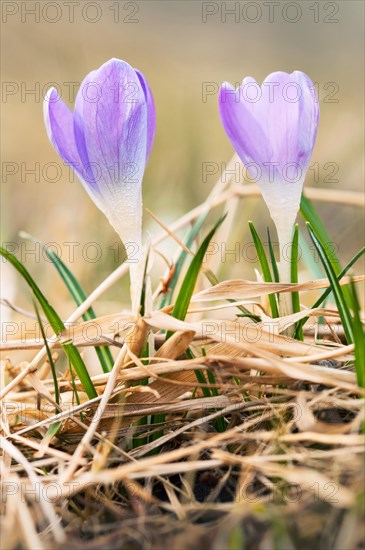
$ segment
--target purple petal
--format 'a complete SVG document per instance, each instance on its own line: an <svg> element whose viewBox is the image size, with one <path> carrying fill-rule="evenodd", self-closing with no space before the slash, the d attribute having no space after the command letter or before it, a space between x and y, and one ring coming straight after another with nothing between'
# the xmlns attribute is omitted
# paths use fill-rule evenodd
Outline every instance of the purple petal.
<svg viewBox="0 0 365 550"><path fill-rule="evenodd" d="M98 182L98 171L90 161L86 145L84 131L84 114L83 110L84 104L84 94L86 98L88 91L92 86L92 83L95 77L96 71L91 71L84 79L81 84L76 98L74 112L74 130L75 140L79 155L83 165L84 178L88 185L96 192L100 193Z"/></svg>
<svg viewBox="0 0 365 550"><path fill-rule="evenodd" d="M302 163L305 170L308 168L311 156L315 143L319 120L319 100L313 83L307 75L299 71L294 71L292 76L301 88L302 92L302 96L299 105L299 112L298 117L301 122L298 134L298 150L299 162Z"/></svg>
<svg viewBox="0 0 365 550"><path fill-rule="evenodd" d="M224 83L221 88L219 94L219 110L223 126L235 150L245 165L249 166L252 162L264 170L263 163L269 161L272 155L270 145L254 113L255 108L253 102L246 102L243 98L239 87L236 91L231 84Z"/></svg>
<svg viewBox="0 0 365 550"><path fill-rule="evenodd" d="M88 159L93 165L94 177L101 192L119 196L121 191L120 187L140 186L145 168L147 141L147 110L144 94L135 71L130 65L120 60L112 59L96 71L87 76L78 93L75 108L75 130L77 134L77 145L84 162Z"/></svg>
<svg viewBox="0 0 365 550"><path fill-rule="evenodd" d="M45 124L48 136L52 144L59 156L79 174L82 172L82 164L79 155L74 136L73 125L73 114L59 96L55 88L51 88L47 93L44 99L43 105L43 109Z"/></svg>
<svg viewBox="0 0 365 550"><path fill-rule="evenodd" d="M280 72L271 73L262 84L262 96L258 104L256 115L271 145L273 152L273 161L278 163L281 171L288 163L295 163L305 170L313 149L318 121L318 104L309 88L313 85L307 76L298 71L291 74ZM314 125L315 113L317 111L317 121Z"/></svg>
<svg viewBox="0 0 365 550"><path fill-rule="evenodd" d="M303 179L308 166L314 145L318 125L319 109L318 101L311 80L303 73L296 71L294 73L276 72L269 75L259 88L256 81L249 77L244 79L239 89L234 94L232 86L228 89L229 96L225 106L222 102L224 95L224 84L221 89L219 104L223 126L235 149L244 163L256 162L262 169L263 179L275 180L287 177L291 181L295 180L296 174L301 174ZM265 162L268 166L265 170Z"/></svg>
<svg viewBox="0 0 365 550"><path fill-rule="evenodd" d="M147 146L146 163L147 163L153 144L155 135L156 125L156 114L153 96L150 88L147 81L144 76L138 69L135 70L141 84L145 97L147 105Z"/></svg>

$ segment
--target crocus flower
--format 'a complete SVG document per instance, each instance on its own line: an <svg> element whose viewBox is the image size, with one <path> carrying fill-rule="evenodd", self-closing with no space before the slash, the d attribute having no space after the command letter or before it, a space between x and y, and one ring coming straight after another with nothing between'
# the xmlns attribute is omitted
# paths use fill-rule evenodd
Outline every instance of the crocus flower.
<svg viewBox="0 0 365 550"><path fill-rule="evenodd" d="M112 58L98 69L88 74L83 81L77 94L73 113L66 105L59 96L55 87L49 90L44 101L44 115L47 132L50 140L59 156L74 170L85 189L94 202L105 215L122 240L127 249L133 250L133 258L129 258L131 271L136 270L134 262L140 259L142 239L142 180L145 168L154 140L156 117L152 93L144 76L124 61ZM128 242L135 246L127 247Z"/></svg>
<svg viewBox="0 0 365 550"><path fill-rule="evenodd" d="M280 278L287 283L290 279L290 258L285 245L291 243L294 223L299 209L304 178L308 169L316 137L319 115L319 104L313 83L308 76L298 70L290 74L283 72L276 72L269 75L260 87L254 79L247 77L237 89L227 83L222 84L219 95L219 110L224 129L238 155L252 176L257 182L277 229L281 254L280 269Z"/></svg>

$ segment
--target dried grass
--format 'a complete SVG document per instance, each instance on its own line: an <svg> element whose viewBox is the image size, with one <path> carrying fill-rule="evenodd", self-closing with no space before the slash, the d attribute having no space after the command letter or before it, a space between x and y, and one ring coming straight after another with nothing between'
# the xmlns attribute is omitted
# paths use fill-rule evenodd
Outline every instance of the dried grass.
<svg viewBox="0 0 365 550"><path fill-rule="evenodd" d="M89 401L77 379L81 405L72 403L72 387L69 372L59 378L63 412L54 414L54 386L45 357L45 348L34 340L8 342L1 347L3 352L40 349L31 362L18 364L4 361L2 370L1 409L3 548L58 548L66 541L73 548L81 547L86 537L89 548L189 548L239 548L243 539L246 548L279 548L361 548L360 516L363 493L362 442L363 402L354 371L354 347L341 343L341 326L336 308L307 309L285 318L271 319L256 299L274 292L311 291L328 287L327 279L291 285L232 279L195 293L185 322L173 318L169 307L163 311L150 309L138 322L127 312L112 314L96 319L102 333L92 343L83 337L88 323L80 323L72 332L65 330L62 339L72 339L79 348L107 344L118 351L112 373L91 376L100 397ZM256 186L232 187L221 179L205 203L176 222L152 244L152 249L207 210L257 192ZM104 292L128 271L123 265L110 275L68 319L74 322ZM352 193L308 190L308 195L319 200L334 200L357 206L360 198ZM313 323L322 315L339 337L329 335L318 343L313 334ZM287 327L308 315L304 343L293 339L283 333ZM260 313L263 320L258 326L234 316L238 304ZM215 382L197 383L196 370L213 373ZM48 426L59 421L62 426L55 437L45 437ZM148 337L152 357L140 359L141 348ZM140 423L142 418L163 415L156 424ZM190 345L197 358L187 358L185 351ZM162 331L176 332L166 343ZM54 339L49 347L59 350L60 342ZM223 225L221 237L227 237L227 225ZM130 445L133 437L140 442L133 449ZM221 420L226 430L216 431ZM128 327L117 332L109 327ZM152 295L157 298L161 284ZM205 389L213 390L208 398Z"/></svg>

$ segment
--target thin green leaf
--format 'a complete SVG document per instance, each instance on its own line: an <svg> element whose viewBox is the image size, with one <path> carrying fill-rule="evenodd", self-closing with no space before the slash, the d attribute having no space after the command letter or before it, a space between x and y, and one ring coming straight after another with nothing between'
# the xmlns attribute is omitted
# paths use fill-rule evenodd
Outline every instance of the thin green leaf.
<svg viewBox="0 0 365 550"><path fill-rule="evenodd" d="M60 400L59 393L59 389L57 375L55 365L52 356L45 333L42 321L40 315L39 310L37 306L36 301L33 301L34 307L36 313L37 319L47 352L47 356L50 364L54 385L55 395L55 401L59 406ZM56 435L62 424L61 421L54 423L50 425L45 435L45 439L50 440ZM55 414L61 413L61 410L58 406L55 410Z"/></svg>
<svg viewBox="0 0 365 550"><path fill-rule="evenodd" d="M318 239L324 249L327 253L327 257L336 275L340 273L342 269L341 264L334 250L329 236L311 201L302 194L300 209L301 214L305 221L310 223L312 227L315 231ZM351 296L348 288L345 287L341 290L344 296L348 307L351 305Z"/></svg>
<svg viewBox="0 0 365 550"><path fill-rule="evenodd" d="M60 400L59 393L59 389L57 376L56 369L52 356L48 343L39 311L36 301L33 300L34 307L36 315L42 336L46 350L48 359L51 369L53 381L54 383L55 401L59 406ZM56 409L56 414L60 413L62 409Z"/></svg>
<svg viewBox="0 0 365 550"><path fill-rule="evenodd" d="M299 229L297 223L295 226L292 244L291 253L291 283L298 283L298 268L299 246ZM300 311L300 300L298 292L293 292L292 295L293 313L296 313ZM303 334L301 329L299 329L296 337L300 340L303 340Z"/></svg>
<svg viewBox="0 0 365 550"><path fill-rule="evenodd" d="M62 421L58 421L50 425L45 435L45 439L49 439L50 440L57 434L59 430L62 425Z"/></svg>
<svg viewBox="0 0 365 550"><path fill-rule="evenodd" d="M365 247L363 247L348 263L338 276L337 279L339 281L346 275L351 268L357 261L365 252ZM332 290L330 286L329 288L325 290L315 303L311 307L312 310L320 306L326 299L330 294ZM296 326L296 332L303 327L306 322L308 321L309 317L305 317L298 322ZM296 335L293 336L296 337Z"/></svg>
<svg viewBox="0 0 365 550"><path fill-rule="evenodd" d="M279 283L279 273L277 264L274 251L269 228L267 228L268 242L270 258L273 274L274 283L275 282Z"/></svg>
<svg viewBox="0 0 365 550"><path fill-rule="evenodd" d="M247 318L251 319L257 323L262 321L260 320L262 320L260 316L252 314L237 314L237 317L243 318Z"/></svg>
<svg viewBox="0 0 365 550"><path fill-rule="evenodd" d="M146 290L146 280L147 272L149 257L149 249L147 254L144 267L143 278L141 295L140 304L141 308L140 312L141 316L144 316L145 312L145 308Z"/></svg>
<svg viewBox="0 0 365 550"><path fill-rule="evenodd" d="M309 234L314 245L328 277L342 323L346 338L348 343L353 343L352 325L352 321L349 309L332 264L331 260L328 256L324 247L320 241L316 233L309 222L307 222L307 226Z"/></svg>
<svg viewBox="0 0 365 550"><path fill-rule="evenodd" d="M316 256L313 252L313 248L312 244L310 240L308 241L307 237L304 231L301 228L299 231L299 245L300 249L301 259L303 263L306 267L312 274L312 279L319 279L324 277L324 271Z"/></svg>
<svg viewBox="0 0 365 550"><path fill-rule="evenodd" d="M74 300L77 306L80 306L87 298L87 296L73 274L69 269L62 261L56 253L44 246L47 255L60 275ZM114 361L111 353L109 347L103 346L96 346L95 350L99 359L103 372L107 373L111 371L113 367ZM96 314L91 306L82 316L84 321L88 321L96 318Z"/></svg>
<svg viewBox="0 0 365 550"><path fill-rule="evenodd" d="M171 303L172 295L177 283L180 274L188 254L184 249L180 255L176 264L175 265L175 270L173 278L169 284L170 290L162 299L159 307L162 308ZM203 224L209 212L203 212L198 219L192 228L189 233L185 244L189 250L198 232ZM220 282L211 270L207 269L204 274L209 281L213 286ZM244 306L238 305L237 308L245 314L249 314L249 312ZM230 302L234 304L235 300L228 300Z"/></svg>
<svg viewBox="0 0 365 550"><path fill-rule="evenodd" d="M183 281L171 315L180 320L184 320L189 306L190 302L203 261L210 242L216 231L223 221L225 217L222 217L209 233L194 256ZM173 334L168 331L166 338L167 339Z"/></svg>
<svg viewBox="0 0 365 550"><path fill-rule="evenodd" d="M199 384L201 384L200 388L205 398L206 397L217 396L218 392L217 388L213 388L205 387L208 383L212 385L216 384L214 373L208 369L207 372L208 382L206 379L204 374L202 370L195 370L195 375ZM226 429L225 421L221 416L212 423L218 432L224 432ZM187 356L191 359L196 359L190 347L186 351ZM205 356L206 354L204 347L202 350L202 355ZM197 388L194 391L195 394Z"/></svg>
<svg viewBox="0 0 365 550"><path fill-rule="evenodd" d="M252 222L250 220L248 223L249 227L254 243L259 260L263 276L265 282L272 282L272 277L269 266L264 249L264 248L256 230ZM268 297L273 318L279 317L279 314L275 294L269 294Z"/></svg>
<svg viewBox="0 0 365 550"><path fill-rule="evenodd" d="M210 388L209 388L203 386L208 384L208 383L202 370L194 370L195 375L197 379L198 383L202 385L201 389L204 396L205 397L211 397L211 393ZM190 347L186 350L186 354L189 359L195 359L195 356Z"/></svg>
<svg viewBox="0 0 365 550"><path fill-rule="evenodd" d="M355 363L357 380L359 387L365 388L365 340L364 327L361 318L361 308L355 286L352 280L350 285L351 295L352 293L353 313L353 320L352 327L355 350Z"/></svg>
<svg viewBox="0 0 365 550"><path fill-rule="evenodd" d="M169 284L170 289L163 297L160 304L160 308L164 307L171 304L173 293L175 289L177 282L186 259L189 254L183 249L175 265L175 271L173 276ZM189 232L185 243L186 247L190 249L197 235L208 215L208 211L201 214L192 227Z"/></svg>
<svg viewBox="0 0 365 550"><path fill-rule="evenodd" d="M79 396L77 388L75 381L75 378L72 366L70 365L69 364L69 369L71 381L71 383L73 390L77 406L78 404L79 406L81 402ZM84 418L82 413L80 410L80 419L83 423L84 422Z"/></svg>
<svg viewBox="0 0 365 550"><path fill-rule="evenodd" d="M1 247L0 248L0 254L9 261L22 276L29 286L40 304L52 328L57 336L59 336L65 328L64 324L62 320L54 309L49 303L40 290L29 273L26 269L13 254ZM74 367L82 385L89 398L97 397L97 394L89 374L79 352L72 342L60 343L64 351L71 363Z"/></svg>
<svg viewBox="0 0 365 550"><path fill-rule="evenodd" d="M69 343L64 343L62 346L71 364L74 368L76 373L80 380L80 382L89 398L90 399L98 396L92 381L84 363L78 350L71 342Z"/></svg>

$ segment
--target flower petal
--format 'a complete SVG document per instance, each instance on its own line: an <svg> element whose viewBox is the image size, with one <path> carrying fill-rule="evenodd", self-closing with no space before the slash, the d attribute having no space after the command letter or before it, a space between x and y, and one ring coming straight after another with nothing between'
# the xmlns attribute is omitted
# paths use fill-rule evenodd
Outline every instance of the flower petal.
<svg viewBox="0 0 365 550"><path fill-rule="evenodd" d="M100 191L111 196L118 195L127 188L140 186L145 168L147 139L147 110L144 94L138 78L133 68L123 61L112 59L86 78L83 87L79 90L75 108L75 121L83 120L83 127L79 122L78 146L81 154L87 154L89 160L93 165L93 172Z"/></svg>
<svg viewBox="0 0 365 550"><path fill-rule="evenodd" d="M156 127L156 114L153 96L150 88L147 81L144 76L139 70L135 69L137 75L141 84L145 96L147 107L147 142L146 163L147 163L153 144L155 135Z"/></svg>
<svg viewBox="0 0 365 550"><path fill-rule="evenodd" d="M318 122L318 102L315 97L313 84L308 77L299 71L292 73L276 72L269 75L262 84L262 96L257 105L256 116L260 122L273 151L272 162L278 163L278 170L282 176L284 171L289 163L296 163L303 172L303 179L313 150Z"/></svg>
<svg viewBox="0 0 365 550"><path fill-rule="evenodd" d="M82 165L75 142L73 127L73 114L59 96L56 88L51 88L47 93L44 99L43 105L43 109L45 124L48 136L52 144L59 156L79 174L82 172Z"/></svg>
<svg viewBox="0 0 365 550"><path fill-rule="evenodd" d="M257 165L263 170L265 170L264 163L270 159L272 154L269 147L269 143L261 127L254 114L253 102L246 102L240 87L236 91L230 83L224 83L221 88L219 94L219 110L223 126L234 148L240 157L243 163L248 167L253 163Z"/></svg>
<svg viewBox="0 0 365 550"><path fill-rule="evenodd" d="M291 75L299 85L302 91L302 95L299 104L299 114L300 126L298 134L298 150L299 162L303 165L303 169L306 171L308 167L315 143L319 120L319 100L313 83L309 77L304 73L299 71L295 71Z"/></svg>
<svg viewBox="0 0 365 550"><path fill-rule="evenodd" d="M81 183L97 206L104 211L100 197L97 192L97 189L91 186L87 171L84 167L84 162L79 153L74 131L74 121L73 114L64 102L60 98L55 88L51 88L46 94L43 105L45 124L48 136L55 149L58 154L68 165L72 167Z"/></svg>
<svg viewBox="0 0 365 550"><path fill-rule="evenodd" d="M75 100L74 117L74 130L75 140L79 155L83 165L84 178L87 184L87 192L90 188L99 194L101 194L98 183L98 169L90 161L86 145L84 131L84 114L83 110L84 102L84 96L87 97L88 90L95 77L96 71L91 71L84 79L81 84Z"/></svg>

